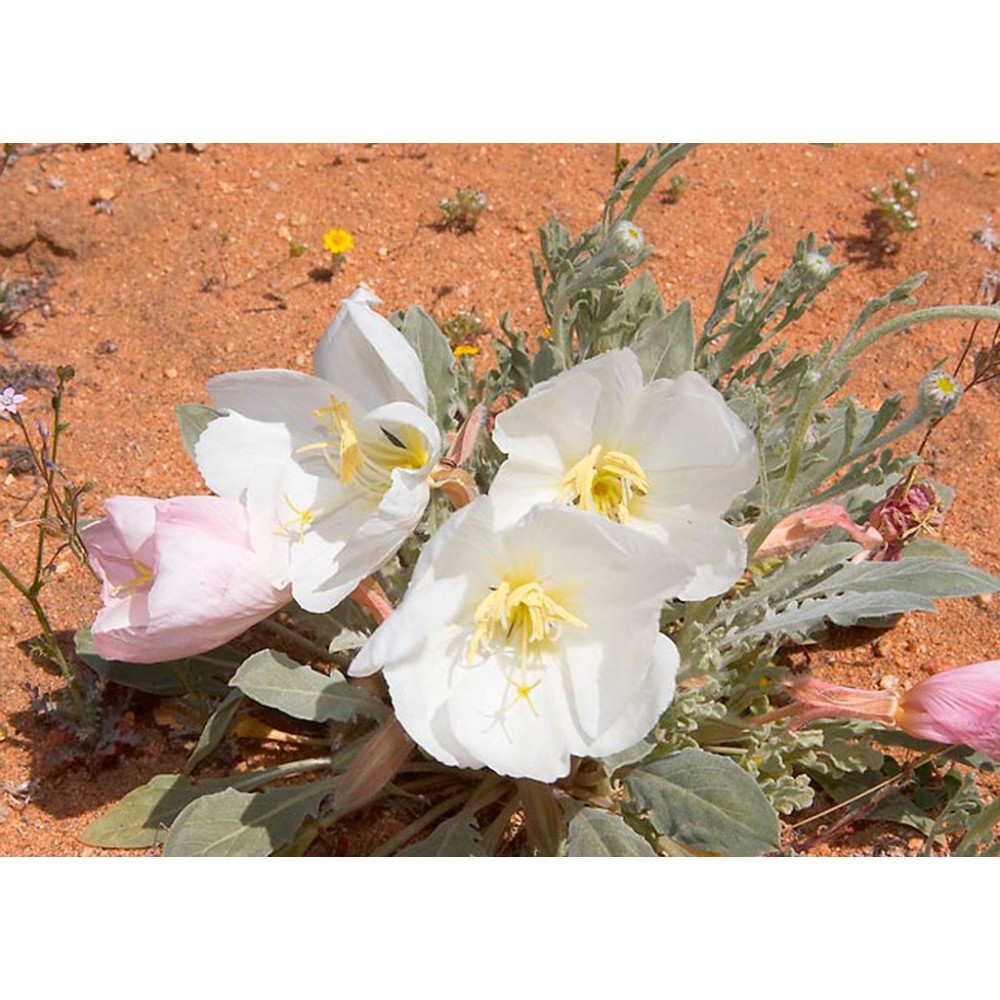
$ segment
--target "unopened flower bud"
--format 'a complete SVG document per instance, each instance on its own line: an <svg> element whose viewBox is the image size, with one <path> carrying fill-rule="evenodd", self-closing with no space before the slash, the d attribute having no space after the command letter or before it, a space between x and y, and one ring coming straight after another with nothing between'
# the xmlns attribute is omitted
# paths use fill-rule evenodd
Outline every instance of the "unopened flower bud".
<svg viewBox="0 0 1000 1000"><path fill-rule="evenodd" d="M807 280L813 284L820 284L827 280L833 270L833 266L825 255L816 252L809 252L804 255L801 262Z"/></svg>
<svg viewBox="0 0 1000 1000"><path fill-rule="evenodd" d="M628 220L620 220L611 230L607 244L612 254L622 259L630 259L637 255L642 249L644 245L644 236L642 230L634 223Z"/></svg>
<svg viewBox="0 0 1000 1000"><path fill-rule="evenodd" d="M935 369L926 375L920 382L918 398L919 405L923 407L936 420L942 418L951 412L957 405L963 393L962 387L955 377L940 369Z"/></svg>

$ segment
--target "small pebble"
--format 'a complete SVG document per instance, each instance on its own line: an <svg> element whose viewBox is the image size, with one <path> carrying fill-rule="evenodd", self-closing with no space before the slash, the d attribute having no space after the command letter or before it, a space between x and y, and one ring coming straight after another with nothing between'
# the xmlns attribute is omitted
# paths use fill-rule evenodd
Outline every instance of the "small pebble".
<svg viewBox="0 0 1000 1000"><path fill-rule="evenodd" d="M174 367L168 367L164 372L164 376L168 379L176 379L178 376L178 370Z"/></svg>

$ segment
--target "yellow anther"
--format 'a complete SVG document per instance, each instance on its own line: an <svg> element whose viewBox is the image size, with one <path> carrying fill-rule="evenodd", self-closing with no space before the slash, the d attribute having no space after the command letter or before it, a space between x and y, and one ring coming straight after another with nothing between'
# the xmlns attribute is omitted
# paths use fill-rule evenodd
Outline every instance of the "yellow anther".
<svg viewBox="0 0 1000 1000"><path fill-rule="evenodd" d="M136 572L136 576L125 582L110 588L110 596L116 596L123 591L133 594L141 588L152 583L154 575L152 569L133 557L131 563Z"/></svg>
<svg viewBox="0 0 1000 1000"><path fill-rule="evenodd" d="M620 523L627 523L630 516L630 504L635 497L645 496L649 491L649 482L641 465L636 459L624 452L608 451L602 455L603 447L597 445L568 471L562 481L563 495L568 501L584 510L593 511Z"/></svg>
<svg viewBox="0 0 1000 1000"><path fill-rule="evenodd" d="M586 628L586 623L574 615L550 596L538 581L532 581L512 587L506 579L481 600L474 613L475 628L467 651L467 664L471 665L475 662L481 645L516 649L522 670L526 668L531 655L539 646L552 637L560 625L564 624L579 628Z"/></svg>
<svg viewBox="0 0 1000 1000"><path fill-rule="evenodd" d="M313 411L314 416L329 427L336 436L336 440L339 446L339 474L342 484L350 484L363 464L364 460L356 430L350 416L350 410L348 404L331 395L329 406L319 408ZM299 451L313 450L318 447L327 448L334 442L321 442L316 445L303 446Z"/></svg>

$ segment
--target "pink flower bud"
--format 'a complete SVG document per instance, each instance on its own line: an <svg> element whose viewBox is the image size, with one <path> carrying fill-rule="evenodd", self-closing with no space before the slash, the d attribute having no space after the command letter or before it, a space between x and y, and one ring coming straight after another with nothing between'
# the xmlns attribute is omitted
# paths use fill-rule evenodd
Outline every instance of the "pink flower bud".
<svg viewBox="0 0 1000 1000"><path fill-rule="evenodd" d="M759 559L773 557L782 558L813 545L821 539L834 527L839 527L868 552L882 544L882 536L871 527L863 528L852 521L846 509L841 505L833 503L824 503L811 506L785 517L770 532L754 554L754 558ZM749 528L744 533L749 534Z"/></svg>
<svg viewBox="0 0 1000 1000"><path fill-rule="evenodd" d="M946 744L963 744L1000 760L1000 659L950 669L923 680L902 695L896 718L898 726L912 736Z"/></svg>
<svg viewBox="0 0 1000 1000"><path fill-rule="evenodd" d="M243 505L234 500L211 496L183 497L165 500L140 497L117 496L105 501L109 516L80 529L91 565L101 580L103 606L93 626L94 647L104 659L151 663L186 657L215 648L237 636L284 605L290 598L290 589L279 590L271 585L264 562L250 546L248 517Z"/></svg>

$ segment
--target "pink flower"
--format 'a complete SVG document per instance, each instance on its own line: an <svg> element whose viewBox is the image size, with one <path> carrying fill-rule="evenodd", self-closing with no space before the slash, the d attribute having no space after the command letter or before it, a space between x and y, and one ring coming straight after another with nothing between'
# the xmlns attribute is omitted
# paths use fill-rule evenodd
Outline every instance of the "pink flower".
<svg viewBox="0 0 1000 1000"><path fill-rule="evenodd" d="M265 566L250 546L248 518L244 506L235 500L209 496L183 497L165 500L120 495L105 501L109 516L80 530L92 567L102 581L102 607L93 626L94 648L105 659L150 663L185 657L220 646L280 608L290 599L290 589L277 590L269 583Z"/></svg>
<svg viewBox="0 0 1000 1000"><path fill-rule="evenodd" d="M946 744L963 744L1000 760L1000 660L973 664L944 671L921 681L902 695L896 718L897 724L912 736Z"/></svg>
<svg viewBox="0 0 1000 1000"><path fill-rule="evenodd" d="M788 681L787 688L794 701L789 705L755 717L757 725L789 717L789 729L798 729L820 718L858 718L878 722L891 728L896 727L915 737L944 744L963 744L1000 760L1000 659L951 669L922 680L901 695L891 691L871 691L840 686L807 674Z"/></svg>

